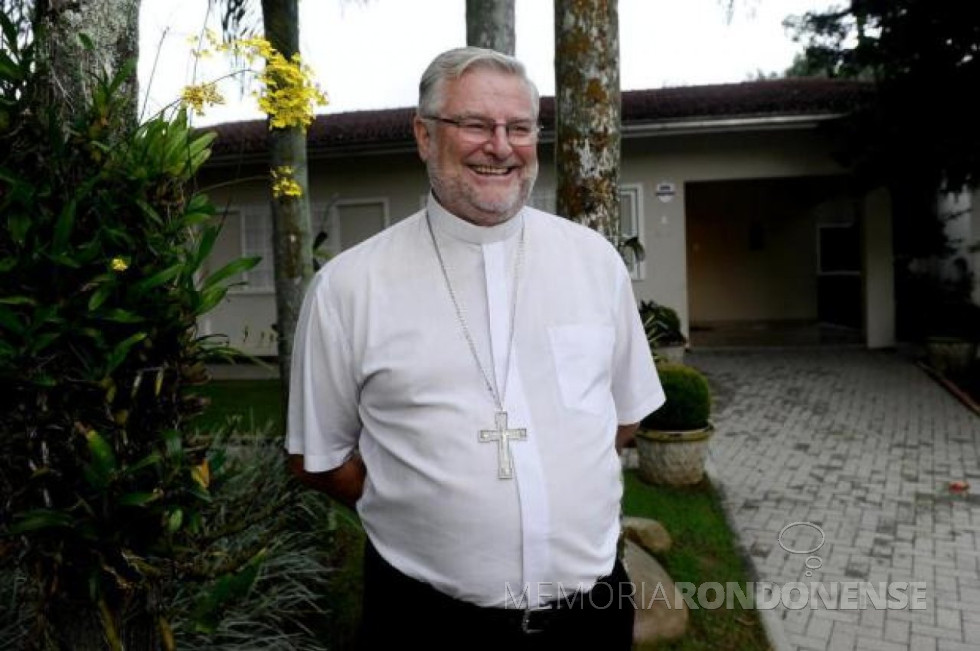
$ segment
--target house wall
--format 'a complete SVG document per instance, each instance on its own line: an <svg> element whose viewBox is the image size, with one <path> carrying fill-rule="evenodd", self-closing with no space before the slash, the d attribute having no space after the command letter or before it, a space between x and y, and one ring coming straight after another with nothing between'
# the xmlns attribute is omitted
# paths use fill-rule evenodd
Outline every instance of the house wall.
<svg viewBox="0 0 980 651"><path fill-rule="evenodd" d="M802 272L779 280L772 297L726 295L720 278L699 281L699 297L692 297L689 290L689 252L687 218L687 187L711 181L726 181L734 188L741 182L755 179L834 175L842 171L833 163L826 145L814 131L776 131L635 137L628 134L623 143L622 184L640 186L643 215L642 233L646 256L642 277L633 282L638 300L652 299L677 309L686 330L693 312L710 316L743 319L785 315L804 318L813 314L813 300L786 301L806 285ZM332 202L384 199L389 224L418 210L427 187L424 169L413 150L395 154L350 156L312 161L310 175L314 231ZM203 332L228 334L231 343L254 355L275 355L272 325L276 318L272 291L237 288L201 325ZM241 215L251 210L268 211L264 169L258 166L237 171L240 177L255 175L259 179L211 193L217 204L233 208L210 262L212 269L242 253ZM813 256L812 246L802 244L805 230L812 233L812 216L801 217L787 210L785 214L767 217L781 234L773 240L772 256L759 269L737 268L747 282L765 283L774 279L765 270L782 263L810 264L796 258L797 248L805 246L804 256ZM704 194L708 207L695 207L699 214L712 214L696 227L707 233L706 245L719 255L727 255L723 231L728 220L743 226L754 217L750 204L726 212L724 194ZM555 194L553 146L543 143L539 152L541 167L535 195ZM227 180L230 168L210 169L201 183ZM673 184L673 194L656 194L660 184Z"/></svg>
<svg viewBox="0 0 980 651"><path fill-rule="evenodd" d="M894 280L892 257L892 230L890 197L885 189L879 189L866 196L863 206L865 237L866 243L864 261L866 343L869 348L882 348L894 346L896 342Z"/></svg>
<svg viewBox="0 0 980 651"><path fill-rule="evenodd" d="M969 248L970 256L970 268L973 274L972 299L974 303L980 304L980 189L970 192L970 203L971 207L970 218L971 247Z"/></svg>
<svg viewBox="0 0 980 651"><path fill-rule="evenodd" d="M311 207L311 221L314 231L318 231L328 217L329 207L338 202L348 202L384 200L389 224L418 210L420 197L428 190L423 169L413 151L385 156L363 156L316 161L310 167ZM230 344L251 355L276 356L276 334L273 325L276 321L275 297L272 289L257 289L241 286L231 289L221 304L199 323L202 334L220 334L228 336ZM209 193L213 201L220 209L228 211L224 226L206 266L211 271L244 254L243 247L242 216L251 212L268 216L268 186L265 180L265 168L257 165L236 170L238 177L254 179L242 183L223 187ZM228 180L229 170L225 168L209 169L200 179L203 187ZM234 280L240 284L246 280L240 276Z"/></svg>

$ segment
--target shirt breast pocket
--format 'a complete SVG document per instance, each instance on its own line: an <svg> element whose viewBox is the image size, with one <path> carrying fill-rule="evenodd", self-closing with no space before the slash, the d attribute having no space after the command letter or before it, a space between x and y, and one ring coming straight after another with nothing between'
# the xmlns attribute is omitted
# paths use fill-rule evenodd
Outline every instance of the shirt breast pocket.
<svg viewBox="0 0 980 651"><path fill-rule="evenodd" d="M562 399L565 407L600 416L611 404L610 382L614 340L614 330L612 326L591 324L574 324L549 327L549 337Z"/></svg>

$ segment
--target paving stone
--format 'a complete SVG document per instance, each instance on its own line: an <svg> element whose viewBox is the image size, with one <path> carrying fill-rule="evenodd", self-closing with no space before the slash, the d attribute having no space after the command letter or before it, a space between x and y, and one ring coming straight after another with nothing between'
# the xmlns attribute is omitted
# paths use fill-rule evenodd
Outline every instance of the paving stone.
<svg viewBox="0 0 980 651"><path fill-rule="evenodd" d="M886 640L903 644L908 645L910 640L910 623L890 618L885 621L883 638Z"/></svg>
<svg viewBox="0 0 980 651"><path fill-rule="evenodd" d="M965 643L955 642L944 639L938 639L938 647L939 651L976 651L978 647L976 643Z"/></svg>
<svg viewBox="0 0 980 651"><path fill-rule="evenodd" d="M825 644L830 639L834 620L822 616L824 611L814 611L812 616L809 621L806 631L807 637L824 640Z"/></svg>
<svg viewBox="0 0 980 651"><path fill-rule="evenodd" d="M980 455L980 420L944 391L910 361L893 352L872 352L855 349L786 349L774 351L693 351L688 361L705 372L721 397L714 417L717 433L711 446L712 478L722 489L725 504L744 553L759 581L817 580L825 584L846 581L926 581L926 610L826 610L809 606L810 619L793 619L791 626L802 629L787 636L796 649L958 651L962 648L980 648ZM822 564L812 577L804 577L807 554L788 554L778 546L777 535L787 524L804 521L819 524L827 538L814 554ZM951 497L946 488L950 479L971 479L979 494Z"/></svg>
<svg viewBox="0 0 980 651"><path fill-rule="evenodd" d="M887 641L876 638L872 638L857 636L856 649L859 651L907 651L909 645L905 644Z"/></svg>
<svg viewBox="0 0 980 651"><path fill-rule="evenodd" d="M909 646L909 651L937 651L938 643L937 639L933 637L920 635L912 635Z"/></svg>

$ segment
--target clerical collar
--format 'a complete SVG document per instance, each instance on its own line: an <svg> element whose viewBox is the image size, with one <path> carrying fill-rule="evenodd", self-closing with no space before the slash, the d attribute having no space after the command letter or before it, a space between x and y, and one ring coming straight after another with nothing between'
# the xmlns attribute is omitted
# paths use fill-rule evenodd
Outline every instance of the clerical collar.
<svg viewBox="0 0 980 651"><path fill-rule="evenodd" d="M454 215L441 206L430 192L427 204L427 210L433 226L436 230L456 239L479 245L503 241L508 239L518 233L524 218L523 210L504 223L488 227L476 225Z"/></svg>

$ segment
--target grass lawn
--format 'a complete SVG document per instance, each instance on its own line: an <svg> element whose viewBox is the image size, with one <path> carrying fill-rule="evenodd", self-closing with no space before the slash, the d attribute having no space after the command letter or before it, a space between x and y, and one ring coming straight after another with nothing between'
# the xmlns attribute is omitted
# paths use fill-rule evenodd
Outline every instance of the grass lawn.
<svg viewBox="0 0 980 651"><path fill-rule="evenodd" d="M623 505L625 514L656 519L669 531L673 542L671 550L657 557L675 582L690 582L696 585L707 582L739 582L744 590L747 577L743 560L737 551L734 538L727 525L717 492L708 480L690 487L675 487L652 486L640 481L634 472L627 472ZM715 651L762 651L770 647L756 610L741 610L735 601L736 609L691 610L689 629L685 637L675 642L662 644L660 649L682 651L708 650Z"/></svg>
<svg viewBox="0 0 980 651"><path fill-rule="evenodd" d="M631 472L627 472L623 510L628 515L654 518L665 526L673 539L672 550L658 558L675 581L699 584L705 582L740 582L744 585L747 579L743 562L737 551L716 492L709 482L686 488L653 487L642 482ZM279 432L280 397L278 380L214 381L198 392L212 399L210 408L194 421L197 427L216 427L238 418L243 431L254 431L254 426L273 424L273 432ZM682 640L661 646L665 650L760 651L770 647L755 611L720 609L715 610L691 610L689 632ZM346 565L337 574L336 589L330 597L334 602L335 629L345 638L351 635L355 623L346 621L357 607L349 601L359 593L360 570L359 533L349 529L340 541L339 557L346 559ZM333 641L336 648L347 647L347 639Z"/></svg>
<svg viewBox="0 0 980 651"><path fill-rule="evenodd" d="M196 388L195 392L211 400L211 406L193 421L193 426L203 429L215 429L234 421L239 422L238 429L245 432L263 431L268 427L272 428L272 433L281 434L280 417L281 400L279 379L271 380L250 380L214 381L204 386Z"/></svg>

